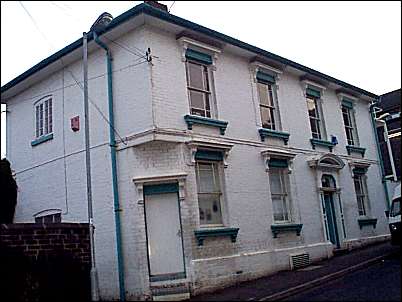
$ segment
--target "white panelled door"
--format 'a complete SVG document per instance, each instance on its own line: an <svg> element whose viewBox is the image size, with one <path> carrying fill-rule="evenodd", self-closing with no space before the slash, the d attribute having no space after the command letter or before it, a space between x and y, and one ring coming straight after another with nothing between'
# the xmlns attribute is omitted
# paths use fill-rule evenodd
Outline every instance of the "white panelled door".
<svg viewBox="0 0 402 302"><path fill-rule="evenodd" d="M164 194L145 195L145 205L147 229L148 247L148 251L150 266L150 276L180 273L184 272L183 254L181 234L181 226L179 214L178 193L162 193Z"/></svg>

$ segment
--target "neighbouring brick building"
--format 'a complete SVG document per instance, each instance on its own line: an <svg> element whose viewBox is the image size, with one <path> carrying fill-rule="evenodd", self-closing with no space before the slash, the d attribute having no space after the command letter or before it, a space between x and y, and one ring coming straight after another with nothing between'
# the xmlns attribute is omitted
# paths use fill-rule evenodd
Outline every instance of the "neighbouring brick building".
<svg viewBox="0 0 402 302"><path fill-rule="evenodd" d="M113 138L114 133L94 106L90 105L90 134L96 258L99 276L101 299L116 299L124 295L127 300L170 297L181 298L293 267L300 260L314 261L332 256L335 250L355 247L388 238L385 195L381 182L381 173L370 112L371 104L379 96L299 64L176 16L144 2L116 18L98 35L101 42L95 43L94 32L89 32L89 97L101 112L114 118L117 141ZM83 121L83 93L74 78L82 79L82 39L78 39L1 88L1 101L7 105L7 155L15 171L19 192L15 222L31 222L35 219L60 219L64 222L83 222L87 221L85 162ZM113 58L111 78L106 73L106 54L99 44L108 47ZM133 54L133 49L148 50L148 61ZM108 81L113 83L112 100L108 95Z"/></svg>
<svg viewBox="0 0 402 302"><path fill-rule="evenodd" d="M380 102L376 105L381 109L375 114L379 117L386 123L390 145L390 150L388 148L386 138L384 135L385 128L383 123L377 125L378 137L384 164L385 175L390 179L393 175L393 169L391 163L391 157L393 161L396 179L391 179L395 181L400 181L401 177L401 115L401 88L381 95ZM390 156L389 151L392 151L392 157Z"/></svg>

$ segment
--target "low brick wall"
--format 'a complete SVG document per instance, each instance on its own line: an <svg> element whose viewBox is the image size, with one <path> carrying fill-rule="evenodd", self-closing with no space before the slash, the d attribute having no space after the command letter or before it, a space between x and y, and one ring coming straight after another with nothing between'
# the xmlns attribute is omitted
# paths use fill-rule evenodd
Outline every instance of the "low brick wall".
<svg viewBox="0 0 402 302"><path fill-rule="evenodd" d="M0 287L5 286L1 290L9 300L18 301L71 300L90 300L90 282L89 278L90 264L90 253L88 224L70 223L37 224L33 223L19 223L15 224L0 224L0 266L4 282L1 283Z"/></svg>

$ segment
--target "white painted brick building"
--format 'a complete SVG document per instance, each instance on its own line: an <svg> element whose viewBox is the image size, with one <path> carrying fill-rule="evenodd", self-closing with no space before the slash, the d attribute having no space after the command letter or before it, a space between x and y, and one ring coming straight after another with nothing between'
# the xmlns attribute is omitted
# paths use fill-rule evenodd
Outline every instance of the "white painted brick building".
<svg viewBox="0 0 402 302"><path fill-rule="evenodd" d="M291 255L308 254L311 261L331 257L336 249L351 248L388 238L385 195L381 182L381 172L369 108L376 95L234 39L192 23L146 4L140 4L112 21L100 38L109 48L112 56L112 73L115 128L122 140L116 137L119 214L121 221L123 279L119 281L114 200L109 127L94 105L90 105L90 136L96 255L101 299L119 299L119 290L124 286L126 299L133 300L172 294L179 298L190 292L196 294L282 270L292 268ZM60 213L63 222L86 222L87 218L83 93L73 77L82 80L82 39L79 39L1 88L1 101L7 105L7 156L15 171L19 191L15 222L32 222L36 218ZM108 117L108 95L105 51L94 42L90 32L89 45L89 96L103 114ZM133 49L151 50L151 63L139 58L117 44ZM71 129L70 119L79 115L81 127L77 132ZM344 117L349 113L351 136L346 135Z"/></svg>

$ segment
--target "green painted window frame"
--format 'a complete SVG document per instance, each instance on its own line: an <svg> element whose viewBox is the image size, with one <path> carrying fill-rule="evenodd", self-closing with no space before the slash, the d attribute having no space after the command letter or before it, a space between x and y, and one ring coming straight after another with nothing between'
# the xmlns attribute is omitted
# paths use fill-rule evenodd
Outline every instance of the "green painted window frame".
<svg viewBox="0 0 402 302"><path fill-rule="evenodd" d="M377 220L377 218L358 218L358 220L359 228L362 229L364 225L365 226L372 225L374 229L376 228Z"/></svg>
<svg viewBox="0 0 402 302"><path fill-rule="evenodd" d="M288 161L287 159L271 158L268 162L268 166L271 168L288 168Z"/></svg>
<svg viewBox="0 0 402 302"><path fill-rule="evenodd" d="M222 135L224 135L227 128L228 122L226 121L218 120L210 118L187 114L187 115L184 116L184 119L187 124L187 126L188 130L192 130L194 124L203 125L219 128L221 136Z"/></svg>
<svg viewBox="0 0 402 302"><path fill-rule="evenodd" d="M352 171L354 175L365 175L367 172L368 168L358 167L354 167Z"/></svg>
<svg viewBox="0 0 402 302"><path fill-rule="evenodd" d="M203 64L209 65L213 64L212 56L206 53L205 53L189 48L186 49L185 57L188 59L196 61Z"/></svg>
<svg viewBox="0 0 402 302"><path fill-rule="evenodd" d="M310 97L317 98L321 98L321 93L320 91L310 87L309 87L307 88L306 89L306 95Z"/></svg>
<svg viewBox="0 0 402 302"><path fill-rule="evenodd" d="M296 232L296 236L300 236L303 225L303 224L284 223L282 224L275 224L271 225L271 230L273 234L273 237L276 238L279 233L290 232Z"/></svg>
<svg viewBox="0 0 402 302"><path fill-rule="evenodd" d="M313 149L315 150L316 148L316 146L328 147L329 151L332 152L333 150L333 148L336 144L332 142L324 140L317 139L315 138L311 138L310 141Z"/></svg>
<svg viewBox="0 0 402 302"><path fill-rule="evenodd" d="M45 142L53 139L53 133L49 133L51 134L47 134L40 137L32 141L31 142L31 146L33 147Z"/></svg>
<svg viewBox="0 0 402 302"><path fill-rule="evenodd" d="M222 151L217 151L200 149L196 152L195 156L195 160L215 161L223 161L224 156Z"/></svg>
<svg viewBox="0 0 402 302"><path fill-rule="evenodd" d="M143 192L144 196L151 195L161 194L172 193L178 193L179 191L179 187L177 182L173 183L166 183L150 185L144 185L143 190Z"/></svg>
<svg viewBox="0 0 402 302"><path fill-rule="evenodd" d="M353 109L354 105L353 107L354 102L351 100L344 98L342 100L342 106L344 106L348 108L349 109Z"/></svg>
<svg viewBox="0 0 402 302"><path fill-rule="evenodd" d="M232 240L230 241L234 243L238 240L237 239L239 228L238 228L222 227L224 228L221 228L207 229L208 228L196 230L194 232L197 242L198 246L203 246L205 238L222 237L228 236Z"/></svg>
<svg viewBox="0 0 402 302"><path fill-rule="evenodd" d="M367 148L360 147L349 145L346 146L346 147L348 155L351 155L351 153L358 153L362 155L362 157L364 157L366 149Z"/></svg>
<svg viewBox="0 0 402 302"><path fill-rule="evenodd" d="M259 71L258 71L256 75L256 78L258 82L265 84L275 84L275 77L272 75Z"/></svg>
<svg viewBox="0 0 402 302"><path fill-rule="evenodd" d="M270 137L282 139L285 145L289 144L288 143L289 138L290 134L286 132L278 131L265 128L261 128L258 130L261 140L261 141L265 142L265 138Z"/></svg>

